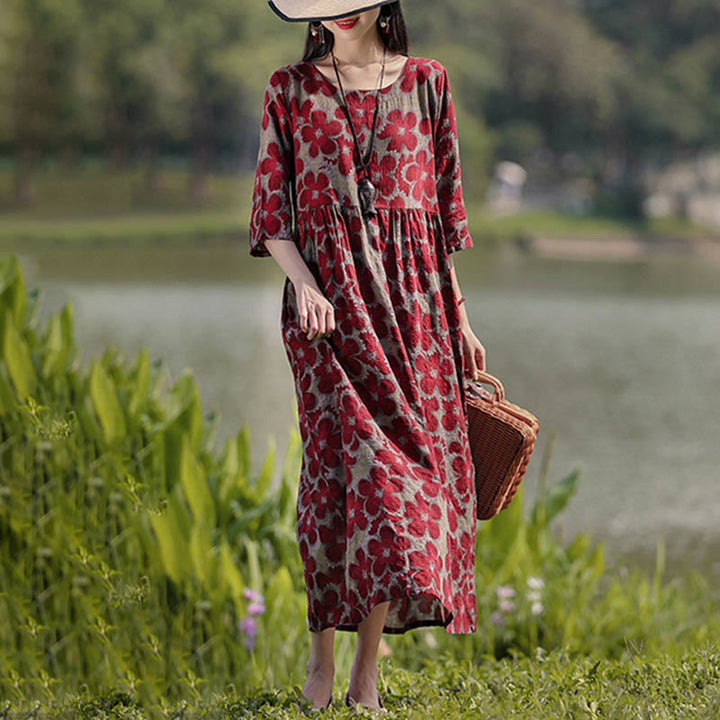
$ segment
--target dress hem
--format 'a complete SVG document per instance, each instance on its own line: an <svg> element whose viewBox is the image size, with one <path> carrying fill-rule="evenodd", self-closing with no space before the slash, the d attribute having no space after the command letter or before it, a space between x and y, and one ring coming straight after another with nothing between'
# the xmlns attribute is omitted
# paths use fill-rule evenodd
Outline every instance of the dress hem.
<svg viewBox="0 0 720 720"><path fill-rule="evenodd" d="M383 602L390 602L411 597L419 598L425 596L429 596L439 603L448 613L446 622L433 619L412 621L400 626L384 626L381 632L387 634L403 634L411 630L422 627L441 627L447 629L455 618L455 613L450 611L439 596L431 592L422 592L418 593L410 593L398 594L374 602L369 609L368 615L375 606ZM308 623L310 632L320 632L329 628L333 628L338 631L357 632L359 623L342 623L334 624L330 622L315 629ZM476 626L465 632L451 634L469 634L476 632Z"/></svg>

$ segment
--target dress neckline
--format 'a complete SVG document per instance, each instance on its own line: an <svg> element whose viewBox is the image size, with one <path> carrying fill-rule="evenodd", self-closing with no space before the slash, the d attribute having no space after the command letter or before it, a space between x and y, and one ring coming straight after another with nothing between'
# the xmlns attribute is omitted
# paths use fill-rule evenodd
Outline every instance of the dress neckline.
<svg viewBox="0 0 720 720"><path fill-rule="evenodd" d="M380 88L379 92L386 93L399 84L406 74L412 57L408 56L397 78L390 84ZM321 79L328 86L335 92L339 92L339 88L326 77L312 61L305 61L305 64L309 65L312 69ZM377 88L367 89L358 89L354 88L345 90L345 94L356 93L372 93L377 91Z"/></svg>

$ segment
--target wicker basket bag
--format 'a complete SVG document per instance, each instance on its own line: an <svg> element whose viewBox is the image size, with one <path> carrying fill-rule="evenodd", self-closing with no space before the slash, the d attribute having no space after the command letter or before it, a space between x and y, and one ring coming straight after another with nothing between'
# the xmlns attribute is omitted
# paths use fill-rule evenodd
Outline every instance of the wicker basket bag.
<svg viewBox="0 0 720 720"><path fill-rule="evenodd" d="M477 500L477 519L490 519L510 504L525 473L539 431L539 422L532 413L506 400L503 385L498 379L486 372L480 372L477 382L465 379L466 398L465 403L468 420L469 439L475 470L475 484ZM478 383L493 385L494 393L488 393Z"/></svg>

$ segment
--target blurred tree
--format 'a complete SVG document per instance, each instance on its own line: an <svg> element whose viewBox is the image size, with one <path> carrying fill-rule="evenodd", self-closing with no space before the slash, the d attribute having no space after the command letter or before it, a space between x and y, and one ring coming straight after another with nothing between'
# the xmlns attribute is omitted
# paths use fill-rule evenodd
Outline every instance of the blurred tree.
<svg viewBox="0 0 720 720"><path fill-rule="evenodd" d="M492 63L498 70L487 87L479 89L479 103L490 127L498 129L502 137L507 159L524 162L523 145L530 151L538 140L532 131L533 125L540 131L544 146L552 150L556 159L566 152L591 150L597 143L597 132L611 119L616 108L612 82L618 59L614 46L598 33L574 2L563 0L540 2L533 0L509 0L503 3L480 0L476 7L474 25L481 29L481 46L492 54ZM519 138L524 143L510 147Z"/></svg>
<svg viewBox="0 0 720 720"><path fill-rule="evenodd" d="M107 0L82 0L85 12L84 25L92 30L92 64L95 88L96 129L114 167L124 167L132 156L140 154L145 158L147 170L147 190L154 191L158 184L157 159L163 143L166 139L182 137L183 126L179 118L181 95L181 79L173 55L174 28L167 22L173 5L166 0L126 0L121 4Z"/></svg>
<svg viewBox="0 0 720 720"><path fill-rule="evenodd" d="M621 52L621 61L615 72L614 87L618 99L617 110L604 133L606 147L604 181L611 192L635 195L642 182L643 169L649 163L665 163L709 146L718 146L720 140L720 0L658 0L629 3L618 0L586 0L587 13L599 29L615 42Z"/></svg>
<svg viewBox="0 0 720 720"><path fill-rule="evenodd" d="M243 100L241 77L248 69L244 62L245 50L242 42L243 24L247 11L238 0L205 0L201 4L195 0L177 0L171 4L170 16L174 31L174 57L182 78L182 95L183 117L191 154L191 168L189 193L192 200L198 202L207 198L209 191L208 176L223 138L227 138L228 128L237 127Z"/></svg>
<svg viewBox="0 0 720 720"><path fill-rule="evenodd" d="M22 205L32 202L31 173L43 151L76 145L81 141L83 108L79 69L81 64L82 46L78 36L80 24L80 7L77 0L4 0L1 13L0 35L4 61L10 67L0 86L6 100L1 113L3 125L12 127L15 156L15 200Z"/></svg>
<svg viewBox="0 0 720 720"><path fill-rule="evenodd" d="M610 191L636 197L643 169L649 162L664 162L720 141L720 0L505 0L451 0L441 5L429 0L402 3L411 39L410 54L440 59L452 75L468 194L480 196L494 158L527 162L548 157L558 174L594 167L601 184ZM149 189L157 187L159 156L170 149L189 155L191 170L189 197L201 202L209 193L208 172L228 162L250 170L255 164L263 92L272 70L301 58L307 24L281 22L264 1L236 0L69 0L0 0L0 147L15 154L15 198L26 203L32 198L31 169L44 154L59 153L70 162L84 149L102 148L116 168L140 157L145 164ZM576 158L568 171L567 158Z"/></svg>

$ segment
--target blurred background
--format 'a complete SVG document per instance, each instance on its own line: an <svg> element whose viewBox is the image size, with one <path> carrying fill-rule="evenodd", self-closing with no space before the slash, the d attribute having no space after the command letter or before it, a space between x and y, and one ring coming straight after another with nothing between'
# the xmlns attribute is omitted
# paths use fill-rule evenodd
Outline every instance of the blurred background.
<svg viewBox="0 0 720 720"><path fill-rule="evenodd" d="M509 399L532 410L541 421L541 437L526 479L526 493L532 498L544 452L554 477L581 466L580 489L560 529L569 536L583 528L604 541L612 559L652 564L657 538L666 537L669 570L693 566L720 580L720 442L720 0L448 0L403 2L413 55L437 58L448 68L458 119L465 196L475 247L455 257L474 330L488 350L488 370L503 380ZM296 419L292 378L280 338L280 300L283 275L272 259L249 258L247 235L263 93L272 70L301 58L306 26L281 22L261 0L0 0L0 251L18 253L31 286L42 289L44 315L71 301L75 307L77 340L86 361L114 345L129 359L145 346L177 375L190 366L198 382L205 412L218 414L221 439L249 425L256 467L272 441L281 455Z"/></svg>

